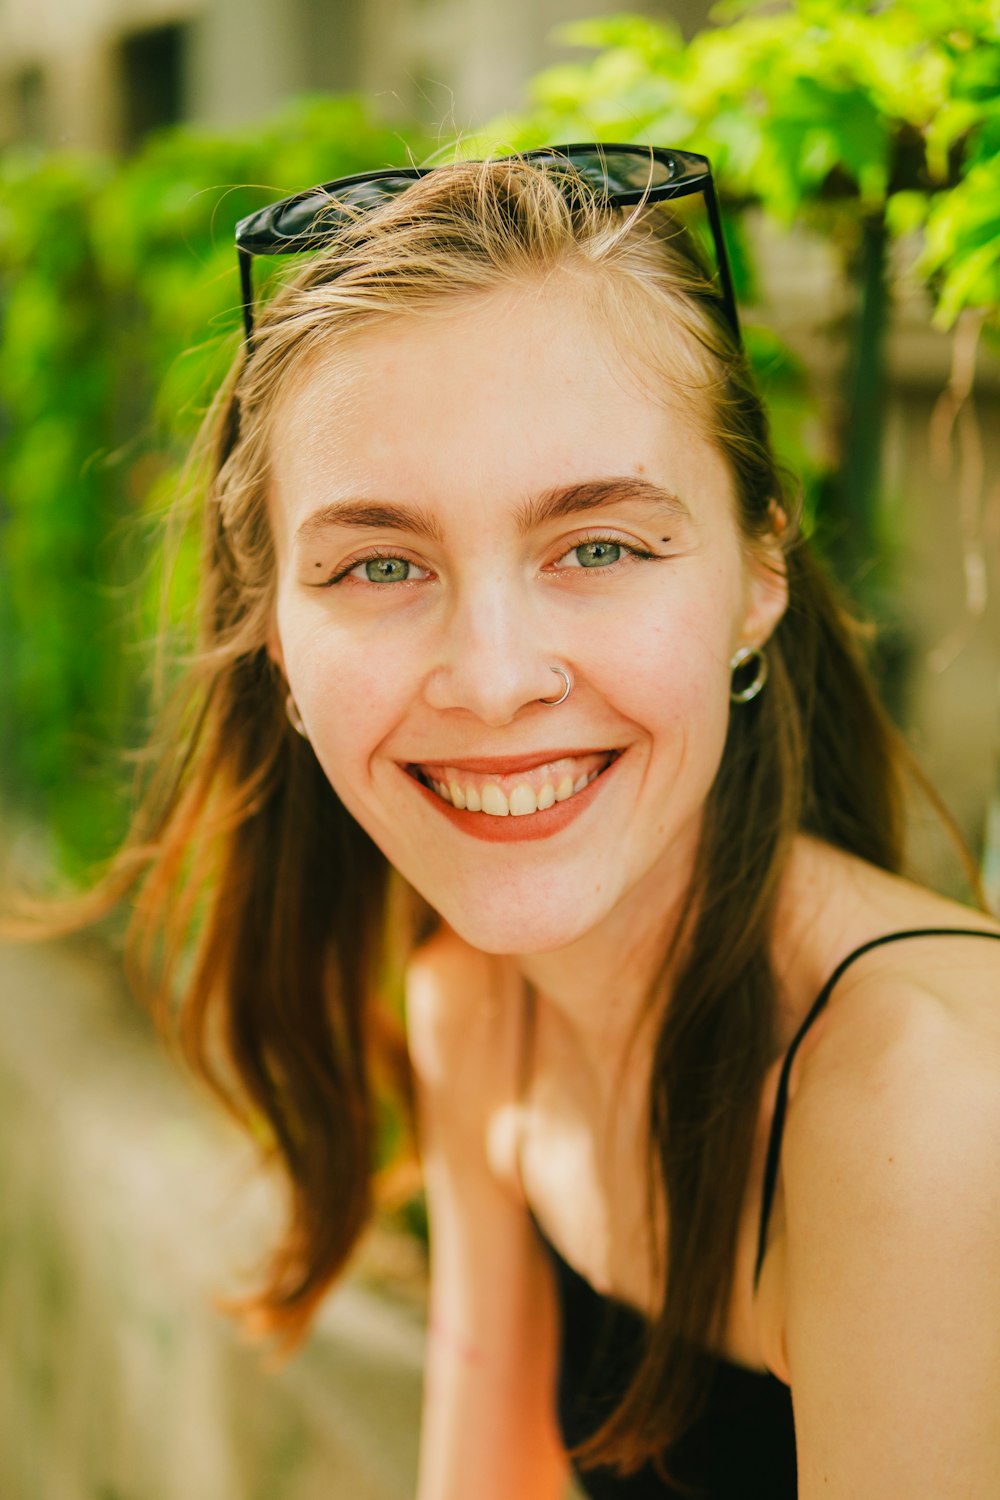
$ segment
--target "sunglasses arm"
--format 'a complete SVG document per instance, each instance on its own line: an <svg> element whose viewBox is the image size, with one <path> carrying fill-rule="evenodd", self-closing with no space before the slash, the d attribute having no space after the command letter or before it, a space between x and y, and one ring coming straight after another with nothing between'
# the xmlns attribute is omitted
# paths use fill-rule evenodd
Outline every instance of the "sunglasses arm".
<svg viewBox="0 0 1000 1500"><path fill-rule="evenodd" d="M252 253L241 247L237 249L240 273L242 300L242 314L248 353L252 348L253 318L252 308L253 304L253 297L251 267L253 258Z"/></svg>
<svg viewBox="0 0 1000 1500"><path fill-rule="evenodd" d="M704 187L704 193L710 224L717 249L717 256L724 307L737 342L741 342L740 325L729 259L726 247L720 211L714 184L710 176Z"/></svg>

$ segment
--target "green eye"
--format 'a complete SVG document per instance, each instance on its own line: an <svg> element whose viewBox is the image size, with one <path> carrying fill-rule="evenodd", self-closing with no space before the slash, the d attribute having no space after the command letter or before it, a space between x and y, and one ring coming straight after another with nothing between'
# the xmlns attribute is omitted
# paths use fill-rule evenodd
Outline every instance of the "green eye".
<svg viewBox="0 0 1000 1500"><path fill-rule="evenodd" d="M369 558L364 565L367 579L373 583L390 583L408 580L410 565L406 559L391 557Z"/></svg>
<svg viewBox="0 0 1000 1500"><path fill-rule="evenodd" d="M622 548L620 544L610 541L594 540L580 545L574 549L581 567L588 568L599 567L613 564L621 558Z"/></svg>

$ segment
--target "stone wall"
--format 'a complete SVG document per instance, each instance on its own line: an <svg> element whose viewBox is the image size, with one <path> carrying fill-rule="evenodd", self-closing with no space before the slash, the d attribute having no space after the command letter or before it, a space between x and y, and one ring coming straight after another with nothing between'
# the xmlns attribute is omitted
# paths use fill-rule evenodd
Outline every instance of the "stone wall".
<svg viewBox="0 0 1000 1500"><path fill-rule="evenodd" d="M358 1270L329 1298L307 1348L277 1374L263 1370L261 1350L241 1343L231 1322L212 1307L212 1294L246 1288L266 1246L277 1205L242 1141L176 1072L100 948L77 944L0 950L0 1494L7 1500L410 1500L414 1492L424 1334L420 1299L375 1284L372 1248L360 1255Z"/></svg>

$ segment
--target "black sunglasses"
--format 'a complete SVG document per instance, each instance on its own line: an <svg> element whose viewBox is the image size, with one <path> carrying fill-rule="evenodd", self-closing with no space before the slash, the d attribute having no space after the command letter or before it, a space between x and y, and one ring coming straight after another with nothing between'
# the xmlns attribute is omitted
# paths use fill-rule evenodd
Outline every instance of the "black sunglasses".
<svg viewBox="0 0 1000 1500"><path fill-rule="evenodd" d="M689 151L624 144L592 143L544 147L499 161L548 161L557 170L565 163L612 207L683 198L698 192L703 196L714 243L722 308L735 337L740 343L740 326L716 192L707 157ZM314 250L333 240L340 228L402 193L415 181L440 168L383 169L354 175L308 189L269 205L238 222L235 235L240 269L244 326L248 348L252 347L253 319L252 257Z"/></svg>

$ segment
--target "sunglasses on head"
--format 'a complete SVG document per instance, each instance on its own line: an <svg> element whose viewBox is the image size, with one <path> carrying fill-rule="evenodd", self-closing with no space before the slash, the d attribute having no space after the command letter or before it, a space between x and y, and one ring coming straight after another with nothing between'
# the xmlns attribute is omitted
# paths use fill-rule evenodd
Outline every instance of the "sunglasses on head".
<svg viewBox="0 0 1000 1500"><path fill-rule="evenodd" d="M612 208L667 201L700 194L704 201L713 240L718 274L720 304L738 344L740 340L739 320L717 198L708 159L694 152L629 144L589 143L545 147L498 160L542 162L565 174L569 193L575 177L581 180ZM404 193L413 183L441 167L382 169L349 176L305 190L269 205L237 223L236 242L240 270L244 327L248 348L252 348L253 322L252 260L256 256L306 252L330 243L342 227Z"/></svg>

